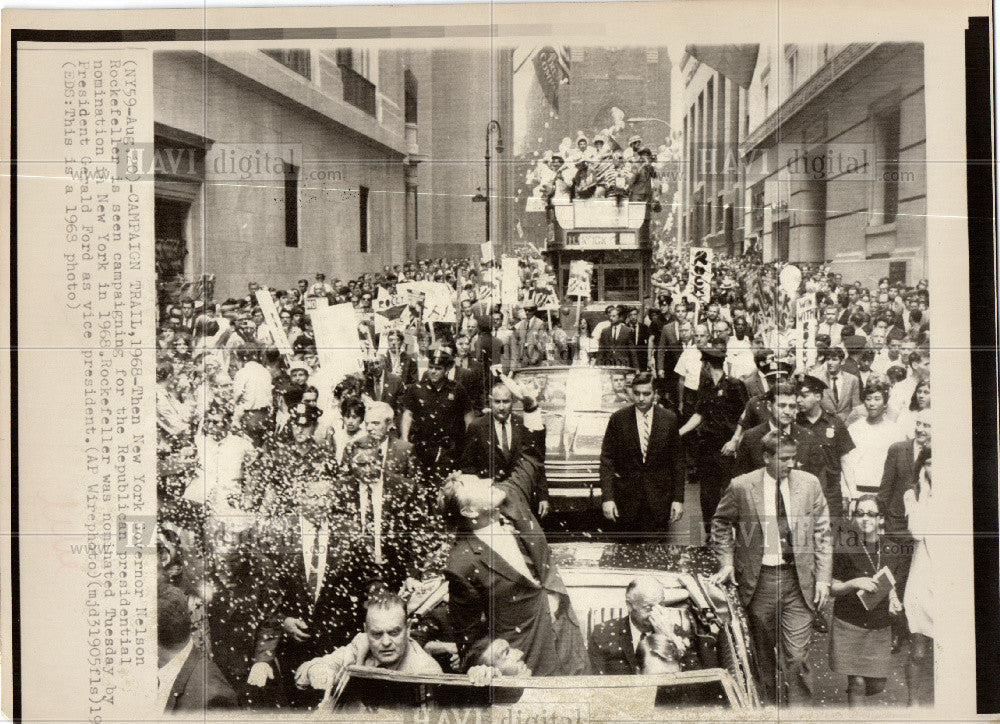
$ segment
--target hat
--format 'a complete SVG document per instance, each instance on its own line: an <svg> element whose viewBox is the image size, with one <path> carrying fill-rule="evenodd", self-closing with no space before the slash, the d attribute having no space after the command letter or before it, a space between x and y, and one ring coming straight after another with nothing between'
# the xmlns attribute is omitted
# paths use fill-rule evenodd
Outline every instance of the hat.
<svg viewBox="0 0 1000 724"><path fill-rule="evenodd" d="M794 370L794 365L787 362L772 359L761 367L763 373L767 378L786 377L790 376Z"/></svg>
<svg viewBox="0 0 1000 724"><path fill-rule="evenodd" d="M579 131L577 135L576 140L577 144L580 140L588 141L587 136L581 131Z"/></svg>
<svg viewBox="0 0 1000 724"><path fill-rule="evenodd" d="M322 413L318 408L311 405L307 405L303 403L299 403L290 410L290 422L297 425L302 426L310 425L316 422Z"/></svg>
<svg viewBox="0 0 1000 724"><path fill-rule="evenodd" d="M631 146L633 143L637 142L641 143L642 141L641 137L638 135L634 135L629 138L628 143L627 145Z"/></svg>
<svg viewBox="0 0 1000 724"><path fill-rule="evenodd" d="M451 353L447 349L439 347L431 352L428 362L429 366L434 366L446 368L450 368L454 362Z"/></svg>
<svg viewBox="0 0 1000 724"><path fill-rule="evenodd" d="M828 385L823 380L811 375L804 375L799 386L801 390L817 393L821 393L827 389Z"/></svg>
<svg viewBox="0 0 1000 724"><path fill-rule="evenodd" d="M644 146L639 149L638 153L640 156L645 155L650 155L651 157L655 157L655 155L649 147Z"/></svg>
<svg viewBox="0 0 1000 724"><path fill-rule="evenodd" d="M521 307L526 310L531 309L537 309L537 302L531 299L526 299L521 303Z"/></svg>
<svg viewBox="0 0 1000 724"><path fill-rule="evenodd" d="M553 152L549 151L545 151L547 152L544 152L541 159L543 163L548 163L553 157Z"/></svg>
<svg viewBox="0 0 1000 724"><path fill-rule="evenodd" d="M294 361L289 365L288 370L289 374L297 370L304 370L307 374L311 374L311 370L308 365L301 361Z"/></svg>

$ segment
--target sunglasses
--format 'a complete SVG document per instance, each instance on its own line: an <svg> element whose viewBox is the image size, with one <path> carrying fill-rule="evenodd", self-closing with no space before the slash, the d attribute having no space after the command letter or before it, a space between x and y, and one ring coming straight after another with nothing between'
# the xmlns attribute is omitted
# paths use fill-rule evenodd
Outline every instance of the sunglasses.
<svg viewBox="0 0 1000 724"><path fill-rule="evenodd" d="M873 518L878 518L880 515L880 513L876 511L869 511L867 512L859 511L855 512L854 516L858 518L862 518L866 517Z"/></svg>

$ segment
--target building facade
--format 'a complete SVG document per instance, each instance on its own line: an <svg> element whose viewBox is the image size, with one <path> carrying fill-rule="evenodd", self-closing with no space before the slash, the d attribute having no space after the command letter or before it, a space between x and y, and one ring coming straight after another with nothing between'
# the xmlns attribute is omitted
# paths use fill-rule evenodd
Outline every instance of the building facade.
<svg viewBox="0 0 1000 724"><path fill-rule="evenodd" d="M476 187L484 185L483 134L502 88L489 69L495 62L489 50L397 50L333 47L321 50L256 50L156 53L154 63L155 161L157 266L162 289L182 282L212 277L215 299L245 295L250 280L287 288L320 272L343 280L416 258L477 255L484 236L484 214L472 202ZM510 194L502 173L494 171L494 194ZM508 234L500 213L495 212L494 234Z"/></svg>
<svg viewBox="0 0 1000 724"><path fill-rule="evenodd" d="M765 261L826 262L846 279L872 283L884 276L912 283L927 276L926 209L926 150L923 47L919 44L857 43L845 45L787 45L781 48L761 48L748 96L745 136L741 140L744 222L748 241L759 246Z"/></svg>
<svg viewBox="0 0 1000 724"><path fill-rule="evenodd" d="M708 247L727 254L741 253L743 242L742 190L739 157L741 122L745 115L748 91L714 68L685 52L680 68L684 83L683 98L685 112L683 120L683 165L681 235L691 246Z"/></svg>

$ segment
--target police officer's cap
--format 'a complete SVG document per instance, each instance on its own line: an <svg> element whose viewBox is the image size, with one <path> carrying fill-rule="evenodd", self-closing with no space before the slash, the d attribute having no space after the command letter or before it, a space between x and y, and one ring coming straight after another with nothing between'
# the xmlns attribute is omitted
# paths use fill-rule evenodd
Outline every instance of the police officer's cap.
<svg viewBox="0 0 1000 724"><path fill-rule="evenodd" d="M771 359L761 368L764 375L770 379L776 379L782 377L788 377L794 372L794 366L788 362Z"/></svg>
<svg viewBox="0 0 1000 724"><path fill-rule="evenodd" d="M828 389L828 385L822 380L812 375L804 375L800 383L800 390L816 393L821 393L827 389Z"/></svg>
<svg viewBox="0 0 1000 724"><path fill-rule="evenodd" d="M725 339L717 337L710 340L710 342L701 350L703 359L715 359L720 360L725 358L727 352Z"/></svg>

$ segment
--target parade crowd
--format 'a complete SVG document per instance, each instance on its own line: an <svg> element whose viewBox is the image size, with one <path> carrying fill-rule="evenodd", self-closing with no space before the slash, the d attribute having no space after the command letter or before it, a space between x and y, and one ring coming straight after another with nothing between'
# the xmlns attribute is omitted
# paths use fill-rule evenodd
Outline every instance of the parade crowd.
<svg viewBox="0 0 1000 724"><path fill-rule="evenodd" d="M685 260L668 255L653 276L654 297L643 305L608 305L599 319L572 303L538 306L553 283L544 263L524 257L517 306L496 304L489 271L473 260L411 262L347 281L318 274L289 289L269 289L291 350L280 352L251 282L245 298L164 300L159 314L157 379L160 701L166 711L208 707L312 707L321 700L346 665L358 664L414 673L462 672L475 684L497 677L676 671L709 665L681 629L663 621L667 595L656 582L639 577L621 594L629 616L583 631L545 538L558 518L545 478L545 430L537 390L508 376L521 367L614 365L626 368L620 408L609 419L600 460L601 505L591 532L638 545L656 543L684 518L684 485L697 484L703 525L691 545L711 544L719 561L716 584L735 582L752 626L763 688L770 701L809 701L807 654L814 630L829 630L831 670L844 677L850 704L878 703L897 651L909 647L905 673L912 704L932 702L931 540L926 527L932 505L928 289L883 279L869 289L817 265L798 267L794 290L782 275L789 265L762 263L758 257L715 258L707 301L692 297ZM356 373L333 380L322 367L308 312L317 301L353 305L368 349ZM392 297L399 283L441 281L454 291L455 321L423 323L420 298L378 335L373 320L381 291ZM578 159L552 159L591 175L607 158L581 140ZM796 314L807 297L815 312L807 332Z"/></svg>

